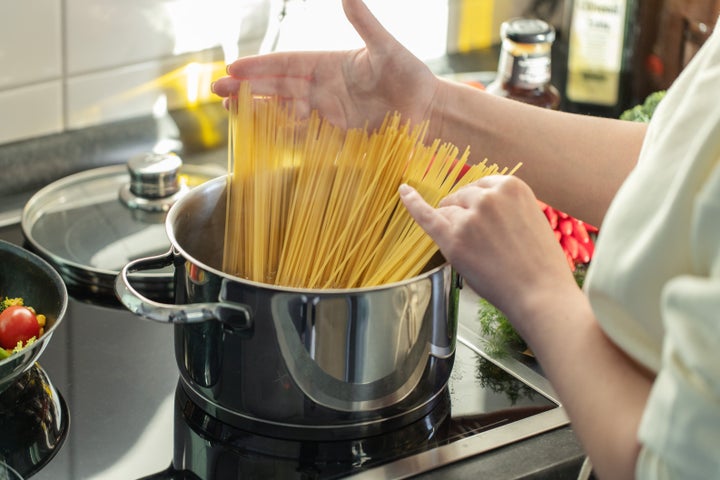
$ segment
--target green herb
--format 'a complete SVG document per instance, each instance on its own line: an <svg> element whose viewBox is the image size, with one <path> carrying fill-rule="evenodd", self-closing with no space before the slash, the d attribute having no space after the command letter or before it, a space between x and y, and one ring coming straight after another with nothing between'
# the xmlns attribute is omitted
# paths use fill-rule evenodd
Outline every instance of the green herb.
<svg viewBox="0 0 720 480"><path fill-rule="evenodd" d="M510 345L523 350L527 347L524 341L511 325L504 314L492 304L483 298L480 298L479 302L478 317L480 324L481 333L485 340L487 353L496 355L506 353Z"/></svg>
<svg viewBox="0 0 720 480"><path fill-rule="evenodd" d="M625 120L639 122L649 122L657 107L660 102L664 97L666 93L666 90L662 90L649 94L643 103L638 105L623 112L620 116L620 120Z"/></svg>

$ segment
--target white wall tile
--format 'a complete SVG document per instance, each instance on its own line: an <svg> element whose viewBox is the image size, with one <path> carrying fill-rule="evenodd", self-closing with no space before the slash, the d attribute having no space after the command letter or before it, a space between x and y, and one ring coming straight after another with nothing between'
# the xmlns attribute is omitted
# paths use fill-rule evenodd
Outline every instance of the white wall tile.
<svg viewBox="0 0 720 480"><path fill-rule="evenodd" d="M63 129L62 106L62 85L60 80L33 84L28 86L0 91L0 144L59 132Z"/></svg>
<svg viewBox="0 0 720 480"><path fill-rule="evenodd" d="M168 109L173 109L196 102L215 101L219 99L210 92L210 83L225 73L225 63L221 49L190 54L99 71L94 73L72 77L67 82L67 126L72 129L139 116L150 115L159 101L166 101Z"/></svg>
<svg viewBox="0 0 720 480"><path fill-rule="evenodd" d="M262 35L266 24L269 0L66 0L67 62L68 74L73 75L122 66L194 51L199 51L225 44L238 44Z"/></svg>
<svg viewBox="0 0 720 480"><path fill-rule="evenodd" d="M161 98L166 98L168 108L173 109L199 101L216 101L209 91L209 83L224 73L225 64L238 56L257 53L269 22L283 4L283 0L1 0L0 5L0 143L151 114ZM448 0L367 0L369 6L391 32L420 57L430 58L443 53ZM359 40L342 13L339 0L294 0L295 7L305 9L305 17L296 11L288 16L283 35L284 49L311 48L349 48L357 45ZM191 76L185 68L191 61L199 75L198 84L188 90L187 81ZM412 12L411 22L406 12Z"/></svg>
<svg viewBox="0 0 720 480"><path fill-rule="evenodd" d="M0 4L0 89L19 86L25 84L58 78L61 74L61 29L60 0L2 0Z"/></svg>

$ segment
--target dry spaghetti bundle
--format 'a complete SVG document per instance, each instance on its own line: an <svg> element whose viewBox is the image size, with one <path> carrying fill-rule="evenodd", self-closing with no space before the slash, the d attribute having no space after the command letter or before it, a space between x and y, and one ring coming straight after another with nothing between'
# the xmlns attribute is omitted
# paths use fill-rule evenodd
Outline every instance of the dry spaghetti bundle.
<svg viewBox="0 0 720 480"><path fill-rule="evenodd" d="M223 271L253 281L291 287L319 289L368 287L399 281L419 274L437 251L436 245L413 220L401 202L397 190L401 182L414 186L431 205L437 205L443 197L460 187L488 174L506 174L507 170L483 162L470 167L463 176L459 174L468 161L468 149L461 156L454 145L436 140L428 145L424 143L428 122L413 127L396 113L387 115L382 125L370 134L366 128L342 131L313 112L307 120L298 121L292 106L274 97L253 97L248 84L244 82L230 104L227 212Z"/></svg>

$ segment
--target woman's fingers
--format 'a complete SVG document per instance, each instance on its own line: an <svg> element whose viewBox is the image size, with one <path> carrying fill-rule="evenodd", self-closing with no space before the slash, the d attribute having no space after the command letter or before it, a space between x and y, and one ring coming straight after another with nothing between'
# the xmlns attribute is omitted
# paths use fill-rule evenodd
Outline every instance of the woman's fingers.
<svg viewBox="0 0 720 480"><path fill-rule="evenodd" d="M318 52L274 52L263 55L255 55L243 57L230 64L227 68L227 73L231 76L242 79L263 78L277 78L290 77L307 78L311 77L317 62Z"/></svg>
<svg viewBox="0 0 720 480"><path fill-rule="evenodd" d="M418 192L413 188L406 184L402 184L398 190L403 203L414 220L440 245L442 242L442 236L447 233L450 226L449 220L426 202Z"/></svg>
<svg viewBox="0 0 720 480"><path fill-rule="evenodd" d="M309 85L313 78L313 72L317 63L318 53L308 52L299 52L291 54L279 52L262 56L244 57L233 62L227 68L228 76L222 77L214 83L212 89L217 95L226 96L236 93L241 81L251 81L253 93L260 95L279 95L284 97L293 98L305 97L309 89Z"/></svg>
<svg viewBox="0 0 720 480"><path fill-rule="evenodd" d="M378 128L389 111L399 111L407 120L419 123L429 117L433 99L438 91L438 80L428 67L400 44L379 22L362 0L343 0L343 6L348 19L366 44L365 48L347 51L301 52L280 52L240 58L228 66L226 76L213 83L212 92L226 98L235 95L242 81L249 81L253 94L275 96L294 104L295 114L303 119L315 109L325 119L341 128Z"/></svg>
<svg viewBox="0 0 720 480"><path fill-rule="evenodd" d="M445 207L454 205L464 208L470 208L478 203L481 198L480 196L493 189L499 186L509 178L508 176L498 175L490 175L481 178L463 187L448 195L439 202L439 207Z"/></svg>

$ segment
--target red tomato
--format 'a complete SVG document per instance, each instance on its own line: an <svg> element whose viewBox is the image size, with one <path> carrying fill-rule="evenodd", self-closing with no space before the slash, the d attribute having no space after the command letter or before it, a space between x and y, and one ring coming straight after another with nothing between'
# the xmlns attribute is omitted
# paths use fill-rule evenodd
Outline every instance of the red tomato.
<svg viewBox="0 0 720 480"><path fill-rule="evenodd" d="M18 342L25 342L33 337L39 337L40 329L36 316L33 312L25 306L10 306L0 313L0 346L6 349L11 349L15 347Z"/></svg>

